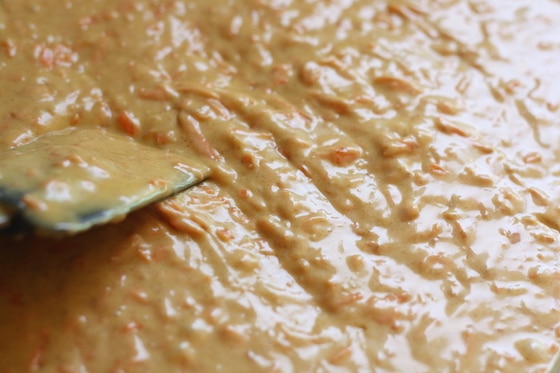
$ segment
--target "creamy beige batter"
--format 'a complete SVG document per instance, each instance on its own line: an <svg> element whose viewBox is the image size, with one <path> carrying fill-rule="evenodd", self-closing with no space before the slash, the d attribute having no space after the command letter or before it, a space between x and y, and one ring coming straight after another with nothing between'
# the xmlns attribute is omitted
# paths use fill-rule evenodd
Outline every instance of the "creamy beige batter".
<svg viewBox="0 0 560 373"><path fill-rule="evenodd" d="M120 131L145 144L200 159L213 170L208 181L186 193L130 215L126 219L65 240L0 235L0 372L393 372L543 372L560 346L560 209L560 128L560 2L552 0L438 1L379 0L117 1L6 0L0 2L0 150L20 146L47 132L72 127L102 127Z"/></svg>

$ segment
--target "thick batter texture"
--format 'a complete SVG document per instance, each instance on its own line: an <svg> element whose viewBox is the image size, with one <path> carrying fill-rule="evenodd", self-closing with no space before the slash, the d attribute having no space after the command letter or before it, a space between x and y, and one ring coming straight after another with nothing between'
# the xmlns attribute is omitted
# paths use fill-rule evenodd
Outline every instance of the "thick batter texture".
<svg viewBox="0 0 560 373"><path fill-rule="evenodd" d="M0 2L0 151L21 146L46 133L60 129L101 127L128 135L140 143L199 160L212 169L209 180L187 192L127 216L126 220L63 239L0 234L0 372L543 372L560 346L560 67L560 2L552 0L423 0L252 0L248 1L156 0L8 0Z"/></svg>

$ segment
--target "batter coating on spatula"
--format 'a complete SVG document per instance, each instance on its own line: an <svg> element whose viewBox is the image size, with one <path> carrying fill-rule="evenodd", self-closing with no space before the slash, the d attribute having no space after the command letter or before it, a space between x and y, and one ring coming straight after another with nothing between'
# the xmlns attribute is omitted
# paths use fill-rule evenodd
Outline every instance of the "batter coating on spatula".
<svg viewBox="0 0 560 373"><path fill-rule="evenodd" d="M75 234L100 224L124 218L129 212L184 190L203 181L209 175L209 168L195 160L134 142L131 138L101 129L71 129L49 133L23 146L0 152L0 201L5 207L6 214L44 233L59 234Z"/></svg>

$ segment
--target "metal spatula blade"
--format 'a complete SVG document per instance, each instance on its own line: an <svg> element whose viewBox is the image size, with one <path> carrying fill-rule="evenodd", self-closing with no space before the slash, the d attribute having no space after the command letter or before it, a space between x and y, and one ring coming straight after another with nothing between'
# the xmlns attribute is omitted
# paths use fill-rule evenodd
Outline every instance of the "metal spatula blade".
<svg viewBox="0 0 560 373"><path fill-rule="evenodd" d="M11 222L18 221L42 231L66 234L74 234L88 229L93 226L118 219L134 210L182 191L203 181L209 174L209 168L196 160L140 144L129 137L100 129L70 129L46 134L23 146L0 152L0 227L9 226Z"/></svg>

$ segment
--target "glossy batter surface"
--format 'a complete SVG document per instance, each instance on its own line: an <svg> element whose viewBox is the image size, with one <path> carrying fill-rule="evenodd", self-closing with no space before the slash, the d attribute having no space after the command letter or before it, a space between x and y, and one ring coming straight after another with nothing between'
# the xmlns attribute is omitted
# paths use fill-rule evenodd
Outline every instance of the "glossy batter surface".
<svg viewBox="0 0 560 373"><path fill-rule="evenodd" d="M141 143L198 158L212 169L210 180L184 194L128 216L127 220L63 240L0 235L0 372L250 372L543 372L560 344L560 209L560 127L560 3L552 0L441 1L297 0L207 1L86 1L0 1L0 150L20 146L45 133L70 127L105 127L125 133Z"/></svg>

